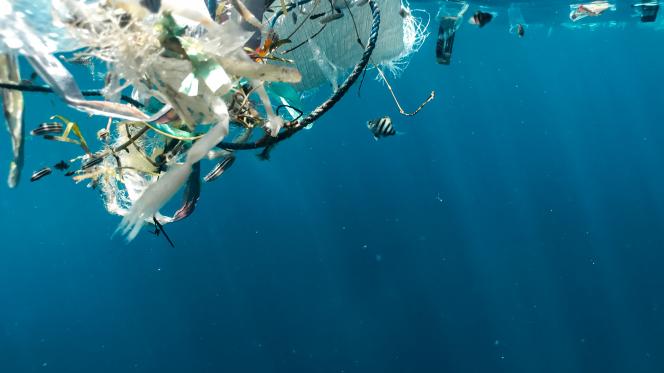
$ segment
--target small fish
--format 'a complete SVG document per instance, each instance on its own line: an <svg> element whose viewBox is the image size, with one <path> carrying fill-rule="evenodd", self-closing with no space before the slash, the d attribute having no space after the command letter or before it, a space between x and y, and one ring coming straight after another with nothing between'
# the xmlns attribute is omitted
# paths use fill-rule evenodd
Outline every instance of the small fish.
<svg viewBox="0 0 664 373"><path fill-rule="evenodd" d="M228 169L232 166L235 160L235 156L230 156L225 158L220 162L204 177L204 181L209 182L216 180L219 177Z"/></svg>
<svg viewBox="0 0 664 373"><path fill-rule="evenodd" d="M376 140L382 137L395 136L396 132L393 127L391 118L387 116L377 119L371 120L367 122L367 126L373 135Z"/></svg>
<svg viewBox="0 0 664 373"><path fill-rule="evenodd" d="M60 171L63 171L69 168L69 164L63 160L61 160L61 161L54 165L54 169L55 168Z"/></svg>
<svg viewBox="0 0 664 373"><path fill-rule="evenodd" d="M32 176L30 180L32 182L36 181L52 173L52 171L49 167L45 167L41 169L34 172L33 172Z"/></svg>
<svg viewBox="0 0 664 373"><path fill-rule="evenodd" d="M33 136L37 136L55 133L62 133L63 129L62 125L63 124L51 122L53 123L43 123L29 133Z"/></svg>
<svg viewBox="0 0 664 373"><path fill-rule="evenodd" d="M327 13L320 13L312 15L309 18L310 20L314 20L318 18L322 17Z"/></svg>
<svg viewBox="0 0 664 373"><path fill-rule="evenodd" d="M292 16L292 20L294 24L297 24L298 19L297 14L297 12L293 11L291 13Z"/></svg>
<svg viewBox="0 0 664 373"><path fill-rule="evenodd" d="M333 13L320 19L319 22L322 24L326 24L338 19L342 18L344 15L343 13L339 12L337 13Z"/></svg>
<svg viewBox="0 0 664 373"><path fill-rule="evenodd" d="M484 26L490 22L494 16L490 13L486 12L476 11L473 15L469 21L470 24L476 25L480 27L480 28Z"/></svg>
<svg viewBox="0 0 664 373"><path fill-rule="evenodd" d="M22 84L20 85L34 85L35 80L38 78L38 73L35 72L31 73L31 74L29 79L21 79L20 83Z"/></svg>
<svg viewBox="0 0 664 373"><path fill-rule="evenodd" d="M81 57L76 57L69 60L72 64L87 66L93 65L92 64L92 57L86 56L79 56Z"/></svg>
<svg viewBox="0 0 664 373"><path fill-rule="evenodd" d="M518 24L517 27L517 34L521 39L525 34L525 29L523 25L522 24Z"/></svg>
<svg viewBox="0 0 664 373"><path fill-rule="evenodd" d="M69 177L69 176L73 176L74 175L76 171L70 171L66 172L64 176Z"/></svg>
<svg viewBox="0 0 664 373"><path fill-rule="evenodd" d="M103 161L103 157L98 157L100 158L91 158L82 164L81 169L82 170L84 170L90 168L99 164Z"/></svg>

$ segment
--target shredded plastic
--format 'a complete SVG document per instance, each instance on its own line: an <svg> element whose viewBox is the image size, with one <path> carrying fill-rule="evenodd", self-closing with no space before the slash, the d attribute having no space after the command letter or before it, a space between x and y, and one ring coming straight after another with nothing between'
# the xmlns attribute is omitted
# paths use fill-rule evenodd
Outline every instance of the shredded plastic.
<svg viewBox="0 0 664 373"><path fill-rule="evenodd" d="M218 178L237 160L232 148L263 149L257 156L266 160L277 143L317 120L339 101L370 63L396 70L403 68L409 55L418 49L426 35L426 26L402 2L387 0L324 1L320 0L280 1L273 4L261 14L239 0L206 3L202 0L162 0L158 2L142 2L135 0L14 0L0 0L0 52L4 70L0 69L0 90L16 98L24 92L53 92L69 107L94 115L108 117L105 127L96 130L98 142L85 140L81 126L54 112L50 131L35 132L39 137L79 146L82 155L61 164L79 163L80 167L66 173L75 181L98 191L108 212L123 217L116 231L131 242L146 224L162 225L183 219L193 213L201 193L201 160L222 159L204 178L211 181ZM68 67L69 62L104 66L104 88L83 92ZM303 113L301 91L320 86L327 81L332 85L333 95L308 114ZM48 86L22 85L16 63L14 71L9 61L20 54ZM182 194L180 206L171 216L161 212L178 193ZM17 110L9 131L17 130L20 116ZM21 164L21 158L15 153L15 164ZM9 180L18 180L16 169ZM5 107L12 101L4 98ZM69 52L64 59L60 52ZM223 142L229 136L233 142Z"/></svg>

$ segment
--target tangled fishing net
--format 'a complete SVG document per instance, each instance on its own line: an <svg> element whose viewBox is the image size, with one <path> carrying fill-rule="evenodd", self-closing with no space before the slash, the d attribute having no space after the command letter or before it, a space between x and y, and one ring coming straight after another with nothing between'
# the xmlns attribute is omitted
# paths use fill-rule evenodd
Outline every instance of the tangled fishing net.
<svg viewBox="0 0 664 373"><path fill-rule="evenodd" d="M0 0L0 52L4 56L23 55L49 87L22 87L28 91L54 92L69 106L87 113L109 117L107 125L98 131L99 148L91 149L77 124L59 116L56 122L42 124L33 134L80 146L84 154L69 161L80 163L80 168L67 173L77 182L84 182L98 190L108 211L123 217L117 231L132 240L146 223L158 226L185 218L193 212L201 190L201 159L210 159L218 162L202 179L209 182L221 176L235 161L234 150L262 148L261 157L267 158L273 146L320 117L338 101L369 65L394 68L401 65L425 38L425 26L402 2L391 0L324 0L276 1L264 0L223 2L195 0L53 0ZM82 92L61 59L52 54L71 50L65 61L105 65L105 85L101 91ZM302 112L300 97L302 92L323 85L327 82L333 86L333 95L307 115ZM17 63L0 70L4 90L16 83ZM181 207L170 217L159 211L182 189ZM6 110L8 127L22 127L20 116L10 117ZM51 173L49 168L33 174L33 181ZM6 106L18 97L3 100ZM88 96L101 96L103 100L92 100ZM69 167L62 162L58 169Z"/></svg>
<svg viewBox="0 0 664 373"><path fill-rule="evenodd" d="M336 87L342 74L359 60L363 52L363 48L360 42L367 40L372 23L365 21L371 18L371 13L366 0L338 0L333 3L323 0L299 1L300 5L294 6L289 15L284 15L278 11L274 17L268 21L274 25L274 29L280 37L290 40L284 56L294 61L296 68L303 74L303 80L295 86L302 91L315 88L327 82ZM381 25L377 42L372 54L372 64L386 66L396 74L407 61L412 53L417 51L427 35L426 30L427 24L413 15L408 5L395 0L375 0L381 11ZM302 17L317 18L310 22L302 22ZM335 6L342 12L330 14L330 10ZM328 22L326 20L336 16L342 16Z"/></svg>

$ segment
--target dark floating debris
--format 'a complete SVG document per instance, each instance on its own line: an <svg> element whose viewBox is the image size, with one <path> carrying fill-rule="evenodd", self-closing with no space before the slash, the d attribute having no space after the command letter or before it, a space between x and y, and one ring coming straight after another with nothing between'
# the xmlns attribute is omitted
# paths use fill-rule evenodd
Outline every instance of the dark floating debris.
<svg viewBox="0 0 664 373"><path fill-rule="evenodd" d="M61 160L61 161L54 165L54 169L55 168L60 171L63 171L69 168L70 167L68 163L63 160Z"/></svg>
<svg viewBox="0 0 664 373"><path fill-rule="evenodd" d="M225 158L220 162L204 177L204 181L209 182L213 181L220 177L224 172L232 166L235 161L235 156L232 155Z"/></svg>
<svg viewBox="0 0 664 373"><path fill-rule="evenodd" d="M647 3L643 3L633 4L632 6L637 12L640 16L640 21L644 23L648 23L655 22L658 14L659 8L659 4L655 1Z"/></svg>
<svg viewBox="0 0 664 373"><path fill-rule="evenodd" d="M153 216L153 222L155 226L155 231L152 233L158 236L161 232L165 238L168 242L172 248L176 248L173 242L168 235L164 229L162 224L159 222L155 216Z"/></svg>
<svg viewBox="0 0 664 373"><path fill-rule="evenodd" d="M395 135L397 133L393 127L391 118L389 116L385 116L380 118L368 121L367 124L368 129L370 130L376 140L383 137L387 137Z"/></svg>
<svg viewBox="0 0 664 373"><path fill-rule="evenodd" d="M52 173L52 171L49 167L45 167L41 169L34 172L33 173L30 180L32 182L36 181Z"/></svg>
<svg viewBox="0 0 664 373"><path fill-rule="evenodd" d="M440 21L435 53L436 51L436 60L438 64L450 65L453 45L458 25L457 27L459 17L451 16L445 16Z"/></svg>
<svg viewBox="0 0 664 373"><path fill-rule="evenodd" d="M276 147L277 143L271 143L271 144L263 148L261 152L257 154L258 159L263 160L261 161L266 161L270 160L271 154L271 153L274 149Z"/></svg>

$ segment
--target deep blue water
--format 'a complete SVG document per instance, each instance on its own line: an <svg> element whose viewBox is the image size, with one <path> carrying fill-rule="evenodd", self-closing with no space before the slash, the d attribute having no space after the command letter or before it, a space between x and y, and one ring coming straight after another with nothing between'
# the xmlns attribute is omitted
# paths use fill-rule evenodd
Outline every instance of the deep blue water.
<svg viewBox="0 0 664 373"><path fill-rule="evenodd" d="M120 218L107 215L96 192L56 174L35 183L27 182L30 171L76 154L75 147L28 138L24 179L17 191L2 187L0 223L0 372L432 372L589 373L593 372L664 372L664 148L663 33L637 28L584 31L531 29L523 40L490 25L480 30L464 26L457 37L452 66L435 65L433 53L435 37L430 38L394 87L407 106L414 107L434 88L437 99L414 118L399 117L384 86L367 80L359 99L355 89L313 128L276 147L270 162L261 162L251 152L241 155L233 168L219 180L206 186L194 216L166 228L177 248L144 231L131 245L111 236ZM57 112L79 119L91 137L104 119L86 119L50 97L31 94L26 105L28 129ZM392 116L401 135L374 142L364 121L387 114ZM2 135L0 164L9 164L8 136Z"/></svg>

